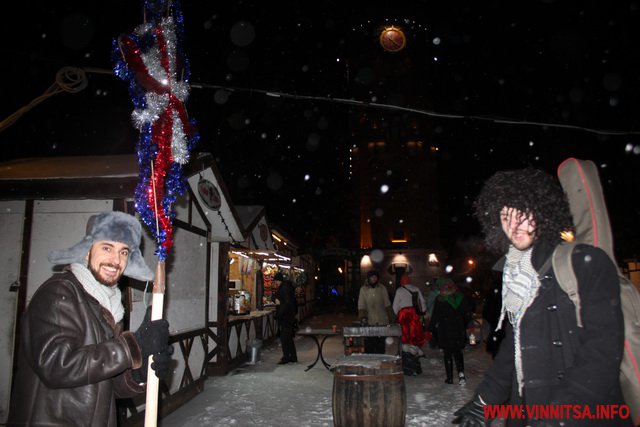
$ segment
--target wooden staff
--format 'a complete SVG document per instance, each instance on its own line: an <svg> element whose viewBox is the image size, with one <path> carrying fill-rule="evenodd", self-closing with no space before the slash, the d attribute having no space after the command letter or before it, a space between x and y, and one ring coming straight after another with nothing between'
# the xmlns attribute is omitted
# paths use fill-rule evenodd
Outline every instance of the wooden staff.
<svg viewBox="0 0 640 427"><path fill-rule="evenodd" d="M144 427L155 427L157 423L159 388L159 380L151 366L153 362L153 356L149 356L148 363L146 399ZM158 261L156 269L152 295L152 301L151 320L158 320L163 318L163 308L165 288L165 261Z"/></svg>
<svg viewBox="0 0 640 427"><path fill-rule="evenodd" d="M147 383L145 413L145 427L155 427L157 424L158 400L159 394L159 380L151 366L153 362L153 356L150 356L148 362ZM165 288L165 261L158 260L156 268L155 277L152 294L152 303L151 320L158 320L163 318L163 311ZM159 234L158 206L155 182L154 165L153 161L150 162L151 170L151 179L156 225L156 229Z"/></svg>

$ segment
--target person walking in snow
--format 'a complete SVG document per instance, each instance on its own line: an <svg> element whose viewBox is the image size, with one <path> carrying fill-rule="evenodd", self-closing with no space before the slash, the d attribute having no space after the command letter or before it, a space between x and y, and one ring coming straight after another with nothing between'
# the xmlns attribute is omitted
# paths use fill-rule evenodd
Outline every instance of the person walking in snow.
<svg viewBox="0 0 640 427"><path fill-rule="evenodd" d="M146 265L139 248L141 237L141 224L132 216L122 212L105 212L89 218L85 237L71 248L51 252L48 260L56 265L67 265L63 271L52 276L35 292L22 318L17 370L7 425L72 426L102 425L115 427L117 423L115 398L132 397L145 391L146 387L148 355L154 355L152 367L159 378L163 378L169 371L173 349L168 345L169 327L167 320L150 321L150 309L136 332L122 331L122 320L125 312L117 284L122 275L144 281L153 280L153 273Z"/></svg>
<svg viewBox="0 0 640 427"><path fill-rule="evenodd" d="M358 300L358 314L362 324L365 325L379 326L388 325L395 320L395 314L392 308L388 291L379 281L379 272L372 270L367 273L367 280L360 289ZM386 350L385 337L365 337L364 341L365 353L371 353L384 354Z"/></svg>
<svg viewBox="0 0 640 427"><path fill-rule="evenodd" d="M444 383L453 384L453 366L455 361L459 384L465 384L464 361L462 351L467 343L467 327L471 314L471 307L468 299L451 279L444 279L440 292L435 301L433 313L430 324L433 333L437 338L437 344L443 351L446 378Z"/></svg>
<svg viewBox="0 0 640 427"><path fill-rule="evenodd" d="M396 290L392 306L398 322L401 326L402 330L402 335L401 340L404 345L410 345L418 347L418 349L424 345L427 339L423 325L423 317L426 311L426 302L419 288L410 283L410 276L405 272L400 279L401 286ZM414 299L415 299L418 307L414 306ZM420 350L417 354L421 354Z"/></svg>
<svg viewBox="0 0 640 427"><path fill-rule="evenodd" d="M484 415L485 405L508 404L532 407L568 405L595 414L597 405L624 405L619 379L624 337L623 318L620 301L620 290L616 267L604 251L589 245L578 245L573 252L572 265L577 277L580 296L582 327L577 326L576 310L551 270L540 271L561 239L561 232L572 229L572 217L565 193L553 177L540 170L528 169L496 172L484 185L474 204L474 213L481 225L488 248L504 255L494 267L503 273L501 320L504 319L505 337L491 366L487 371L472 400L454 413L461 426L487 426L492 421ZM598 419L578 419L571 416L553 420L529 418L527 412L521 417L507 419L507 426L612 426L631 425L630 420L613 417Z"/></svg>
<svg viewBox="0 0 640 427"><path fill-rule="evenodd" d="M422 373L422 368L420 364L420 357L424 357L424 353L421 348L427 340L427 337L423 326L424 318L426 311L426 303L420 290L415 286L410 283L410 279L408 273L403 273L400 278L400 285L396 290L393 301L392 307L396 315L397 322L401 325L402 360L403 370L406 375L417 375Z"/></svg>

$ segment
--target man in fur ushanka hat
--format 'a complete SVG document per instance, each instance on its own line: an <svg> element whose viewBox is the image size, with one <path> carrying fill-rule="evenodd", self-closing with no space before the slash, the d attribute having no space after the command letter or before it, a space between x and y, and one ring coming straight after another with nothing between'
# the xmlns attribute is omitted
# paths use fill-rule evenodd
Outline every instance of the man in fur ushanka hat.
<svg viewBox="0 0 640 427"><path fill-rule="evenodd" d="M135 217L121 212L104 212L91 217L87 223L86 234L81 241L70 248L51 252L48 259L55 265L65 265L64 270L48 279L34 294L22 319L17 373L14 382L8 425L100 425L117 426L115 398L130 397L145 391L148 356L153 355L152 367L160 379L170 370L172 347L168 346L169 326L166 320L151 321L149 309L139 328L134 332L122 330L123 306L117 284L122 275L144 281L153 280L153 274L146 264L139 249L141 238L141 225Z"/></svg>

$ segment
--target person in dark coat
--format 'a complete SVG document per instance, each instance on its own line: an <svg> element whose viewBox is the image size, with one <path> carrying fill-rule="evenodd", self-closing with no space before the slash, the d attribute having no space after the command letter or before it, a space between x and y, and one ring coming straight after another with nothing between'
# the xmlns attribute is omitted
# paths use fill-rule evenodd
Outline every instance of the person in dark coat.
<svg viewBox="0 0 640 427"><path fill-rule="evenodd" d="M276 284L278 288L276 294L276 314L278 321L279 332L283 355L278 364L297 363L297 354L294 339L294 330L297 311L297 301L295 295L295 290L291 281L285 279L283 273L277 272L274 276L273 280Z"/></svg>
<svg viewBox="0 0 640 427"><path fill-rule="evenodd" d="M17 373L15 377L7 426L37 425L42 426L116 426L117 420L115 399L134 396L146 390L147 357L153 354L154 360L151 366L159 378L165 377L170 367L172 348L168 345L169 327L166 320L150 321L150 310L136 332L122 331L123 305L117 283L122 275L145 281L153 279L153 273L146 265L140 251L141 225L133 216L120 212L105 212L89 218L85 237L71 248L52 252L48 259L55 265L67 265L64 271L53 275L34 294L22 318Z"/></svg>
<svg viewBox="0 0 640 427"><path fill-rule="evenodd" d="M474 204L475 214L481 224L488 248L505 253L496 266L503 276L501 320L504 318L505 336L493 364L487 371L472 400L454 413L462 426L487 426L492 420L485 418L484 406L508 403L526 408L569 407L573 409L561 418L537 417L534 413L520 412L520 416L507 418L507 426L615 426L632 425L630 420L615 416L598 419L584 418L582 414L596 414L598 406L624 405L619 379L624 337L623 318L620 303L620 291L616 267L604 251L589 245L578 245L573 252L572 263L578 282L581 304L582 328L577 325L576 310L551 270L539 271L560 241L561 232L572 228L571 215L566 196L555 179L542 171L531 169L497 172L487 181Z"/></svg>
<svg viewBox="0 0 640 427"><path fill-rule="evenodd" d="M437 337L437 344L443 351L446 376L445 383L453 384L453 366L455 361L459 384L465 384L464 361L462 351L466 345L467 341L466 329L471 315L471 305L468 298L462 293L451 279L444 279L438 296L435 300L430 326L433 330L433 335Z"/></svg>

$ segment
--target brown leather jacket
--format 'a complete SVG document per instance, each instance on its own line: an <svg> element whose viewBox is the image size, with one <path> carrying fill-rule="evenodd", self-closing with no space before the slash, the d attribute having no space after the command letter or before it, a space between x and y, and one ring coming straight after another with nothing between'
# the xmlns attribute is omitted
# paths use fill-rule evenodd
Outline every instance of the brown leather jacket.
<svg viewBox="0 0 640 427"><path fill-rule="evenodd" d="M131 368L139 368L142 362L140 349L132 333L128 331L122 332L121 324L116 325L110 312L100 306L96 300L85 292L81 284L69 270L49 278L35 293L21 322L21 342L18 359L18 370L14 380L10 411L7 425L54 426L117 426L115 398L130 397L144 391L144 385L137 384L131 377Z"/></svg>

